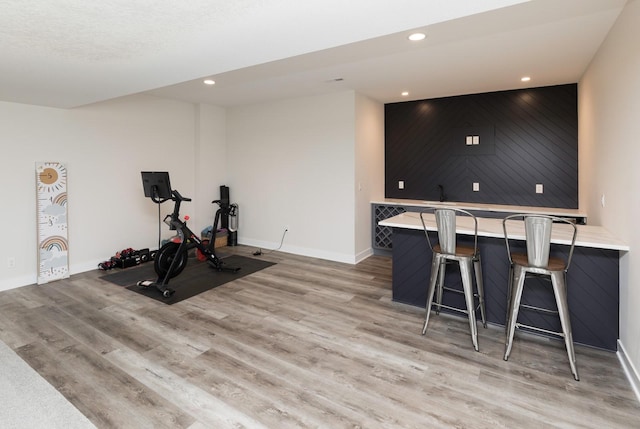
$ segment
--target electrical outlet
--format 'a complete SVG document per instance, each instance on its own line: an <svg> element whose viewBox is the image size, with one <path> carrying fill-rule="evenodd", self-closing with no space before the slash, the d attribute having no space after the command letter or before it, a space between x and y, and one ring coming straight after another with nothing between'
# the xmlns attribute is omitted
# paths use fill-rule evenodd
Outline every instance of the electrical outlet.
<svg viewBox="0 0 640 429"><path fill-rule="evenodd" d="M535 192L538 194L542 194L543 192L543 184L536 184Z"/></svg>
<svg viewBox="0 0 640 429"><path fill-rule="evenodd" d="M474 192L478 192L479 190L479 184L478 182L474 182L473 185L473 190Z"/></svg>
<svg viewBox="0 0 640 429"><path fill-rule="evenodd" d="M398 189L404 189L405 184L403 180L402 180L398 182Z"/></svg>
<svg viewBox="0 0 640 429"><path fill-rule="evenodd" d="M7 260L7 267L10 268L15 268L16 262L15 257L9 257Z"/></svg>

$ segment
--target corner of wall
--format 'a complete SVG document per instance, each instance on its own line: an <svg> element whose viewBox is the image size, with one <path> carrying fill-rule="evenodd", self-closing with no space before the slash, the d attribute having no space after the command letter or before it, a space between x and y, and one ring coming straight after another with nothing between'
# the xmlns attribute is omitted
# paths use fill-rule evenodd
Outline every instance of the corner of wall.
<svg viewBox="0 0 640 429"><path fill-rule="evenodd" d="M640 374L633 364L633 363L626 351L625 347L624 347L622 342L618 339L618 350L617 355L620 362L627 378L629 381L638 401L640 402Z"/></svg>

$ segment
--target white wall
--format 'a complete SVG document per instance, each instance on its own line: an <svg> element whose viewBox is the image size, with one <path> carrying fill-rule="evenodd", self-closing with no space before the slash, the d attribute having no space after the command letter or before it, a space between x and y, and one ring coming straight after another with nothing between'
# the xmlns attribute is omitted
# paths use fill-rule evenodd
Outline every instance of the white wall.
<svg viewBox="0 0 640 429"><path fill-rule="evenodd" d="M172 187L194 200L183 204L182 214L191 215L190 225L196 233L212 222L216 206L210 202L219 198L219 186L225 184L231 187L231 201L240 205L239 241L268 249L279 246L285 226L289 228L282 251L353 263L371 253L369 201L383 194L383 106L350 91L225 110L216 106L198 105L143 95L137 95L69 110L0 102L0 139L5 167L0 173L5 189L0 221L5 225L3 239L12 245L0 247L0 291L36 282L37 266L35 211L35 161L56 161L64 163L68 169L69 253L71 274L90 270L122 248L156 248L158 238L158 207L143 195L140 170L170 171ZM161 205L161 217L172 210L171 202ZM161 224L162 236L166 238L174 234ZM15 268L6 268L10 256L16 259Z"/></svg>
<svg viewBox="0 0 640 429"><path fill-rule="evenodd" d="M356 115L355 122L355 224L355 251L356 261L361 261L372 253L371 201L384 199L384 105L356 93L355 106Z"/></svg>
<svg viewBox="0 0 640 429"><path fill-rule="evenodd" d="M171 173L172 186L188 196L193 196L195 179L194 165L196 129L195 108L192 104L139 95L69 110L0 102L0 144L3 164L0 179L4 185L2 209L0 215L4 245L0 247L0 290L35 283L37 271L35 194L35 161L56 161L65 163L68 171L68 195L69 259L72 273L96 268L98 262L108 259L117 251L127 247L140 248L157 246L157 206L144 197L141 183L140 170L165 170ZM7 268L8 257L16 257L16 268ZM171 211L166 202L162 213ZM164 227L165 236L171 235Z"/></svg>
<svg viewBox="0 0 640 429"><path fill-rule="evenodd" d="M276 102L231 108L227 113L227 133L228 175L233 201L239 204L239 220L238 239L240 243L271 249L279 247L285 227L289 227L281 251L347 262L354 262L354 214L355 180L354 176L355 150L355 92L349 91L326 95L291 99Z"/></svg>
<svg viewBox="0 0 640 429"><path fill-rule="evenodd" d="M640 169L637 164L640 157L640 51L636 43L640 38L640 0L629 1L579 84L580 196L580 206L588 211L589 223L602 225L629 243L632 250L622 258L620 270L620 343L622 350L634 368L636 383L639 379L640 361L640 250L640 229L637 224L640 217ZM605 207L601 203L601 196L605 195Z"/></svg>
<svg viewBox="0 0 640 429"><path fill-rule="evenodd" d="M196 111L195 167L195 191L192 204L195 209L195 215L197 222L189 222L189 227L198 234L205 226L212 225L215 213L219 206L211 202L220 198L220 185L226 185L227 175L226 134L226 112L224 108L204 104L200 104L195 107Z"/></svg>

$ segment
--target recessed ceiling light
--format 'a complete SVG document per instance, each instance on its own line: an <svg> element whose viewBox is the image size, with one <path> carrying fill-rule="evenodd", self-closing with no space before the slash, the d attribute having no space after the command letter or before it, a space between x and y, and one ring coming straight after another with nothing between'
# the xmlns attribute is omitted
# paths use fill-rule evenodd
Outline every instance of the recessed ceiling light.
<svg viewBox="0 0 640 429"><path fill-rule="evenodd" d="M528 76L524 76L526 77L522 77L521 80L523 82L527 82L531 80L532 79Z"/></svg>
<svg viewBox="0 0 640 429"><path fill-rule="evenodd" d="M408 96L409 94L409 92L408 91L404 91L400 94L403 96Z"/></svg>
<svg viewBox="0 0 640 429"><path fill-rule="evenodd" d="M203 81L205 83L203 84L210 85L214 85L215 83L215 81L211 79L207 79Z"/></svg>
<svg viewBox="0 0 640 429"><path fill-rule="evenodd" d="M423 33L414 33L408 36L408 38L409 40L414 41L418 41L422 40L426 38L426 35Z"/></svg>

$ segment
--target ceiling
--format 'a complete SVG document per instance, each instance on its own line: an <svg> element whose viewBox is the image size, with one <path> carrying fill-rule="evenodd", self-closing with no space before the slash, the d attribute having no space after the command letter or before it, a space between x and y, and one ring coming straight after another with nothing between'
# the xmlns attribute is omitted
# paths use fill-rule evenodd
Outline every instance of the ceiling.
<svg viewBox="0 0 640 429"><path fill-rule="evenodd" d="M101 0L95 3L84 0L0 0L0 101L69 108L139 93L226 107L348 90L356 91L382 103L578 82L627 0L349 0ZM410 42L406 37L417 29L428 36L421 42ZM202 83L203 78L213 78L217 84L208 87ZM531 76L531 82L521 83L520 77Z"/></svg>

